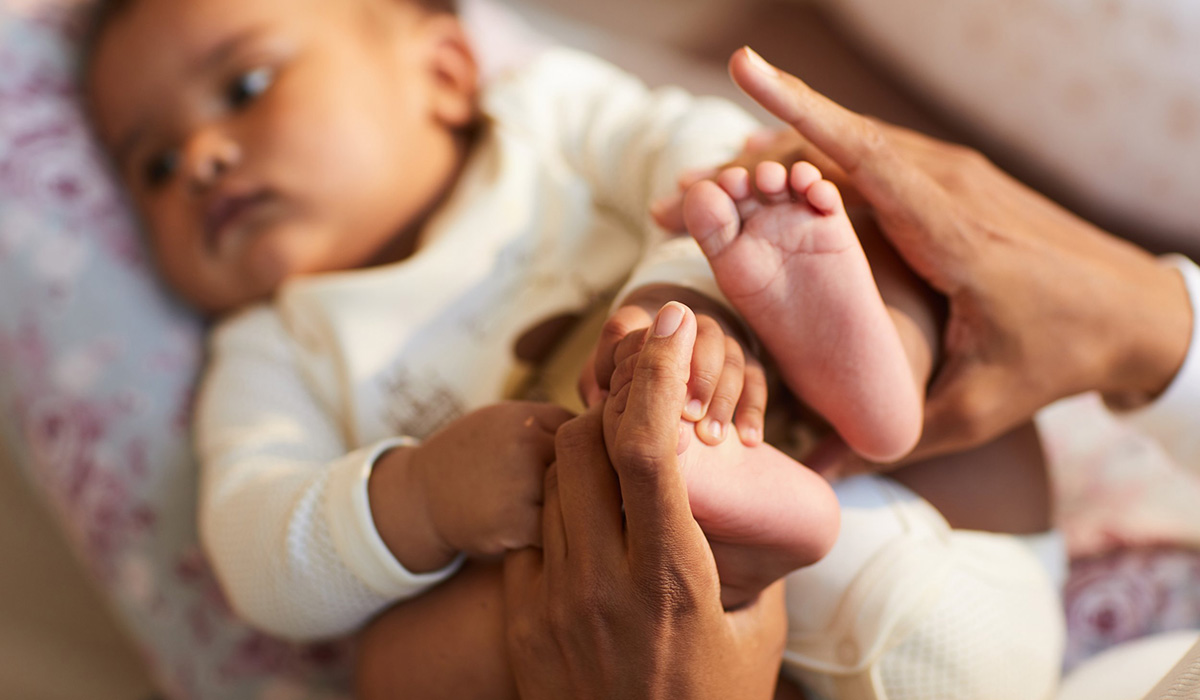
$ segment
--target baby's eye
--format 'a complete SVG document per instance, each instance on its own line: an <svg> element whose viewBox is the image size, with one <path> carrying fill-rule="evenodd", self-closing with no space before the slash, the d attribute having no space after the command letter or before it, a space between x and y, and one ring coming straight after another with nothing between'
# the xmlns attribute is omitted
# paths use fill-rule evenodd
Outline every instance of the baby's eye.
<svg viewBox="0 0 1200 700"><path fill-rule="evenodd" d="M168 181L177 171L179 164L179 156L177 151L168 151L154 156L148 160L145 166L143 176L147 185L152 188L160 186Z"/></svg>
<svg viewBox="0 0 1200 700"><path fill-rule="evenodd" d="M275 74L273 68L261 67L240 74L231 82L227 90L226 98L231 106L235 108L240 108L250 103L268 89L274 80Z"/></svg>

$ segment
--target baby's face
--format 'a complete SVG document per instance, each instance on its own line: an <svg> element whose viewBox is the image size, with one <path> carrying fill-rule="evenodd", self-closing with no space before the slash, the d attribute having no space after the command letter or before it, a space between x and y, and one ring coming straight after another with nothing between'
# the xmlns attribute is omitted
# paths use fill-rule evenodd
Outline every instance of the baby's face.
<svg viewBox="0 0 1200 700"><path fill-rule="evenodd" d="M461 134L474 118L474 66L456 20L446 15L430 15L402 0L134 0L133 6L112 18L98 42L89 71L89 97L98 129L149 230L154 255L164 277L187 300L206 312L221 312L268 297L291 275L355 268L403 257L417 228L450 187L464 155Z"/></svg>

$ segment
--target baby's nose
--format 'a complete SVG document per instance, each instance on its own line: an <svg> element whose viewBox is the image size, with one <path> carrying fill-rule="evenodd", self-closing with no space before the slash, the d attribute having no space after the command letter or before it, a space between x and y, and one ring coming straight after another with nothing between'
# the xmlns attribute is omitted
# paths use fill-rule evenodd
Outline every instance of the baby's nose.
<svg viewBox="0 0 1200 700"><path fill-rule="evenodd" d="M236 141L216 129L199 129L188 141L184 152L186 172L193 185L202 188L212 185L224 174L239 163L242 155L240 147Z"/></svg>

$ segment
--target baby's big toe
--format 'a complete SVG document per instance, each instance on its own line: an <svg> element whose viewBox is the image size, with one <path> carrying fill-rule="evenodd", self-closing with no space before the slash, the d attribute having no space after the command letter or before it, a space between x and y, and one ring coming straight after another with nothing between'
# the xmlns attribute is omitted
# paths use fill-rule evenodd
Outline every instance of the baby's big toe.
<svg viewBox="0 0 1200 700"><path fill-rule="evenodd" d="M684 198L683 215L687 230L698 243L708 259L718 257L736 237L740 228L740 218L736 205L730 195L718 185L710 181L702 181L691 187Z"/></svg>

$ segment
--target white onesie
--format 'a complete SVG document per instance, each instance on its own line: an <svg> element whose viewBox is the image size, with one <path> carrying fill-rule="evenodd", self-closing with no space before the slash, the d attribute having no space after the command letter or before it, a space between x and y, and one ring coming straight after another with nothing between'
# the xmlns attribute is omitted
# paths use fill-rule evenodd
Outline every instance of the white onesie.
<svg viewBox="0 0 1200 700"><path fill-rule="evenodd" d="M686 169L725 162L737 154L757 123L726 100L693 97L678 89L648 90L638 80L591 56L555 48L484 91L481 103L489 124L453 192L422 233L416 254L397 264L288 281L271 304L252 307L227 320L215 332L198 406L196 444L202 468L199 518L202 541L231 604L248 622L278 635L294 638L328 637L353 631L381 609L445 579L455 567L419 576L407 571L389 552L374 527L365 490L374 459L390 446L417 441L464 413L518 394L532 364L518 356L518 340L546 320L579 314L625 281L645 251L663 238L648 214L650 202L675 191L677 175ZM678 262L647 267L644 282L664 279L687 284ZM711 274L697 248L689 257L699 290L712 293Z"/></svg>

